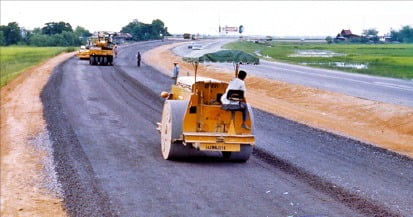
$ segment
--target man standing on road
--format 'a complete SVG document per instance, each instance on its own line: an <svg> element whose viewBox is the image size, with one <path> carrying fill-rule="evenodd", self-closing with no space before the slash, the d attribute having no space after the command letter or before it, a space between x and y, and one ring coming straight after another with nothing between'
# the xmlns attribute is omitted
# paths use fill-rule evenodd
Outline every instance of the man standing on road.
<svg viewBox="0 0 413 217"><path fill-rule="evenodd" d="M138 52L137 57L137 66L140 67L141 63L141 56L140 52Z"/></svg>
<svg viewBox="0 0 413 217"><path fill-rule="evenodd" d="M118 48L116 44L114 47L114 53L115 59L117 57L118 53Z"/></svg>
<svg viewBox="0 0 413 217"><path fill-rule="evenodd" d="M241 111L242 111L242 119L243 121L241 127L245 129L251 129L246 125L245 121L247 120L248 110L247 106L245 102L245 98L241 101L236 101L228 99L227 100L228 91L231 90L242 90L244 93L244 97L246 94L246 90L244 80L245 79L247 74L245 71L241 70L238 74L238 78L233 78L229 83L227 88L225 92L221 97L222 107L224 110Z"/></svg>
<svg viewBox="0 0 413 217"><path fill-rule="evenodd" d="M175 85L177 82L177 78L179 74L179 68L178 63L175 62L174 65L173 71L173 75L172 79L176 80L175 81Z"/></svg>

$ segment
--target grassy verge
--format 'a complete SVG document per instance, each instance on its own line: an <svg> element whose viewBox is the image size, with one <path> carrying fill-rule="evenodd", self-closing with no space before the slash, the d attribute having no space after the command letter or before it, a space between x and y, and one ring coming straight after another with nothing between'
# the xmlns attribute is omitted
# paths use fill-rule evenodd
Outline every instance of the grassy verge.
<svg viewBox="0 0 413 217"><path fill-rule="evenodd" d="M4 87L7 83L15 78L22 72L28 68L41 62L46 60L51 57L63 52L70 52L76 49L72 47L39 47L17 46L10 46L8 47L0 47L0 63L1 67L0 76L0 87Z"/></svg>
<svg viewBox="0 0 413 217"><path fill-rule="evenodd" d="M224 46L229 49L233 49L242 50L255 55L258 53L264 57L264 59L274 60L297 64L323 68L333 69L350 72L406 79L413 79L413 44L337 44L315 43L273 42L270 46L243 41L241 42L235 42ZM331 51L334 55L330 57L312 56L301 55L303 51L311 51L320 52Z"/></svg>

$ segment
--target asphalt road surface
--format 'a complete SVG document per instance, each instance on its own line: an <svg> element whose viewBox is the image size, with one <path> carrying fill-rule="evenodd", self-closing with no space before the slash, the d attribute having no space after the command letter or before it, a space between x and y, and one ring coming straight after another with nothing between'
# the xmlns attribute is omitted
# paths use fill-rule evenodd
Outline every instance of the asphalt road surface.
<svg viewBox="0 0 413 217"><path fill-rule="evenodd" d="M334 70L321 69L284 63L260 60L260 65L243 65L239 68L245 70L249 73L268 78L284 81L290 83L303 85L340 93L376 101L413 107L413 80L409 80L397 79L351 73L347 73ZM235 40L230 40L198 41L205 45L202 50L195 50L188 49L186 45L179 46L172 51L181 56L194 56L217 51L225 44ZM220 63L214 64L210 63L210 65L232 69L234 68L232 64L226 64Z"/></svg>
<svg viewBox="0 0 413 217"><path fill-rule="evenodd" d="M58 179L62 185L65 205L71 216L413 216L413 161L408 158L346 138L312 128L254 109L257 144L253 155L247 163L224 162L219 155L208 155L196 152L193 158L183 161L167 161L162 158L160 147L160 136L156 129L156 122L160 121L163 101L158 94L163 90L169 90L172 80L169 76L162 74L143 62L140 68L136 67L135 56L138 50L142 52L168 42L155 41L138 43L121 47L114 66L90 66L88 62L72 58L57 67L42 93L46 121L53 142L54 156L57 166Z"/></svg>

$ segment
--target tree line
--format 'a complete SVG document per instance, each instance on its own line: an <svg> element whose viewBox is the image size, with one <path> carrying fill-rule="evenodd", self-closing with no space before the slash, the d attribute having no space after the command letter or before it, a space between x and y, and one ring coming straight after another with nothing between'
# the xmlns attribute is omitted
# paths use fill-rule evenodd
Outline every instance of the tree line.
<svg viewBox="0 0 413 217"><path fill-rule="evenodd" d="M169 36L168 30L167 28L161 20L157 19L153 20L151 24L147 24L140 22L136 19L135 19L121 29L121 33L129 33L132 35L132 39L136 41L161 39L165 36Z"/></svg>
<svg viewBox="0 0 413 217"><path fill-rule="evenodd" d="M403 26L400 31L392 30L391 29L390 35L393 40L403 43L413 43L413 28L409 26Z"/></svg>
<svg viewBox="0 0 413 217"><path fill-rule="evenodd" d="M387 34L388 40L388 42L409 43L413 43L413 28L407 25L408 26L403 26L399 31L392 29L391 30L389 34ZM378 36L378 32L376 29L372 28L371 29L367 29L363 30L362 35L359 37L350 38L347 42L356 43L368 43L370 42L375 43L379 43L380 41L380 37ZM337 42L341 42L338 40L330 36L327 36L325 40L329 43Z"/></svg>
<svg viewBox="0 0 413 217"><path fill-rule="evenodd" d="M6 25L0 25L0 46L18 45L41 46L78 46L82 44L86 44L87 40L92 34L90 31L78 25L74 30L70 23L61 21L59 22L51 22L45 23L43 27L31 30L27 30L19 26L18 22L11 22ZM157 19L150 24L147 24L134 20L122 28L121 33L130 33L132 36L132 40L138 41L143 40L149 40L160 39L170 34L168 33L167 28L161 20Z"/></svg>
<svg viewBox="0 0 413 217"><path fill-rule="evenodd" d="M20 45L43 46L77 46L86 43L87 37L92 35L89 31L82 27L78 26L73 30L72 26L68 23L62 21L60 22L51 22L47 23L41 28L36 28L32 30L27 30L19 26L17 22L11 22L6 25L0 25L0 45L4 46L13 45Z"/></svg>

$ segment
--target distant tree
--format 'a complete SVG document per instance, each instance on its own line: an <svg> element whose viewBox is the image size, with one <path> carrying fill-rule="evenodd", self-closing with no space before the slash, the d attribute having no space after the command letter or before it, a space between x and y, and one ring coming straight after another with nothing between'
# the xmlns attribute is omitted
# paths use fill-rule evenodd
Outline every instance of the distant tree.
<svg viewBox="0 0 413 217"><path fill-rule="evenodd" d="M363 30L362 35L367 36L376 36L378 35L378 31L376 29L373 28L369 29Z"/></svg>
<svg viewBox="0 0 413 217"><path fill-rule="evenodd" d="M165 35L166 35L165 30L164 24L161 20L157 19L156 19L152 21L150 28L151 36L155 38L153 39L159 39L161 38L160 34Z"/></svg>
<svg viewBox="0 0 413 217"><path fill-rule="evenodd" d="M357 37L351 38L349 40L349 42L354 43L365 43L369 40L365 37L363 36L359 37Z"/></svg>
<svg viewBox="0 0 413 217"><path fill-rule="evenodd" d="M33 35L36 34L42 34L42 29L38 27L34 28L31 32Z"/></svg>
<svg viewBox="0 0 413 217"><path fill-rule="evenodd" d="M25 28L21 28L21 34L22 38L21 40L21 44L28 45L29 43L30 37L33 35L32 31L24 29Z"/></svg>
<svg viewBox="0 0 413 217"><path fill-rule="evenodd" d="M0 27L0 46L1 46L5 45L4 38L4 34L2 29Z"/></svg>
<svg viewBox="0 0 413 217"><path fill-rule="evenodd" d="M132 39L136 41L147 40L159 39L161 38L160 33L164 36L169 35L167 29L162 21L158 19L153 20L151 24L146 24L140 22L136 19L131 22L122 28L121 31L123 33L129 33L132 35Z"/></svg>
<svg viewBox="0 0 413 217"><path fill-rule="evenodd" d="M333 38L331 36L327 36L325 39L329 45L330 44L333 42Z"/></svg>
<svg viewBox="0 0 413 217"><path fill-rule="evenodd" d="M54 46L50 36L42 34L34 34L30 37L29 42L29 44L33 46Z"/></svg>
<svg viewBox="0 0 413 217"><path fill-rule="evenodd" d="M132 39L136 41L143 40L142 35L141 26L144 24L140 23L137 19L134 19L133 21L126 25L127 26L122 27L121 32L124 33L129 33L132 35Z"/></svg>
<svg viewBox="0 0 413 217"><path fill-rule="evenodd" d="M168 27L164 27L165 32L165 36L172 36L168 31Z"/></svg>
<svg viewBox="0 0 413 217"><path fill-rule="evenodd" d="M82 44L86 44L87 40L88 37L92 35L89 31L89 30L86 29L80 26L77 26L75 29L74 33L77 35L81 43Z"/></svg>
<svg viewBox="0 0 413 217"><path fill-rule="evenodd" d="M70 24L62 21L61 21L57 23L56 22L52 22L46 23L44 27L42 29L42 34L52 35L57 34L59 34L65 31L68 32L73 32L73 30Z"/></svg>
<svg viewBox="0 0 413 217"><path fill-rule="evenodd" d="M390 35L393 41L397 41L405 43L413 43L413 28L409 26L403 26L400 31L392 30L391 29Z"/></svg>
<svg viewBox="0 0 413 217"><path fill-rule="evenodd" d="M7 26L3 26L3 24L0 28L3 33L3 40L2 44L7 46L8 45L16 44L21 41L22 37L21 34L21 30L17 22L9 22Z"/></svg>
<svg viewBox="0 0 413 217"><path fill-rule="evenodd" d="M379 41L378 32L376 29L373 28L369 29L363 30L362 35L367 38L367 39L372 41L376 43ZM363 38L362 41L363 43Z"/></svg>
<svg viewBox="0 0 413 217"><path fill-rule="evenodd" d="M92 35L89 31L89 30L86 29L80 26L77 26L74 31L74 34L75 32L78 36L83 37L88 37Z"/></svg>
<svg viewBox="0 0 413 217"><path fill-rule="evenodd" d="M82 44L80 39L78 35L74 32L64 32L60 35L62 35L64 39L67 44L66 46L77 46Z"/></svg>
<svg viewBox="0 0 413 217"><path fill-rule="evenodd" d="M28 44L29 44L33 46L77 46L81 45L81 42L78 36L73 32L64 32L60 34L49 35L43 34L32 34L29 40Z"/></svg>

